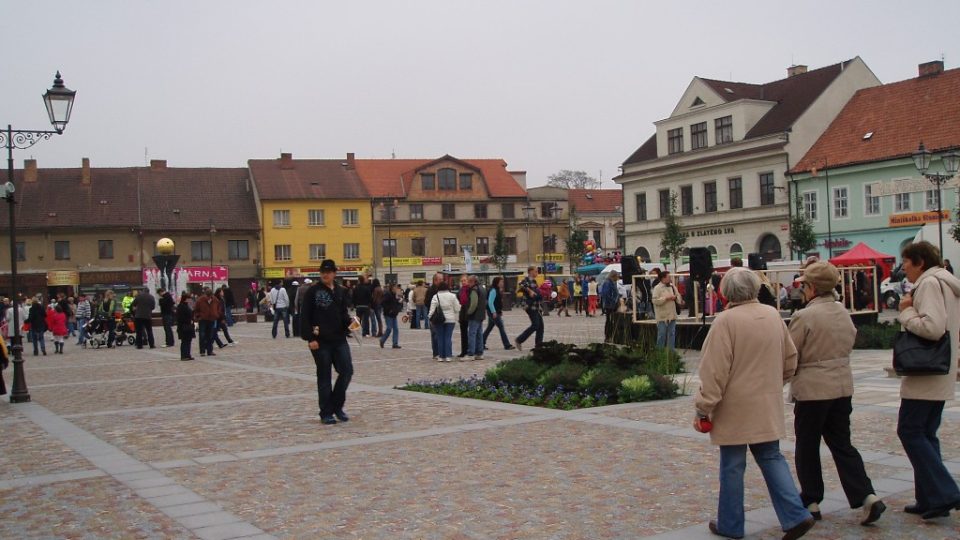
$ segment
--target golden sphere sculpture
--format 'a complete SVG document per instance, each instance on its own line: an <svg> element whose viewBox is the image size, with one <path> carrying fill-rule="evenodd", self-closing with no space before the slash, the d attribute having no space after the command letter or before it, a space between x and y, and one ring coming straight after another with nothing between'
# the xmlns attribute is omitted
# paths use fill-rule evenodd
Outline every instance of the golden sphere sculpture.
<svg viewBox="0 0 960 540"><path fill-rule="evenodd" d="M172 239L167 238L163 238L158 240L156 244L157 252L161 255L172 255L175 250L175 244Z"/></svg>

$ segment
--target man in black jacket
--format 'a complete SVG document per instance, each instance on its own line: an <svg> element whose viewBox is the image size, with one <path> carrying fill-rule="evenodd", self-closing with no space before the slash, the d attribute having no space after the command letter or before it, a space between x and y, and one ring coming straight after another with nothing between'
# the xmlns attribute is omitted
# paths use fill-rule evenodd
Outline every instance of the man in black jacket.
<svg viewBox="0 0 960 540"><path fill-rule="evenodd" d="M373 297L373 289L366 276L360 275L358 283L354 288L352 300L356 310L356 315L360 318L362 327L362 337L370 336L370 318L372 313Z"/></svg>
<svg viewBox="0 0 960 540"><path fill-rule="evenodd" d="M336 283L336 264L330 259L321 262L321 280L307 290L302 302L300 335L307 342L316 365L318 393L321 422L330 425L350 420L343 409L347 389L353 374L353 369L350 349L347 340L349 336L351 319L348 312L345 290ZM331 389L331 365L339 374L335 384Z"/></svg>
<svg viewBox="0 0 960 540"><path fill-rule="evenodd" d="M174 346L174 337L173 328L175 320L175 301L171 293L161 288L156 291L159 298L159 304L165 338L165 343L164 347L170 347Z"/></svg>
<svg viewBox="0 0 960 540"><path fill-rule="evenodd" d="M136 349L142 349L146 340L151 350L155 348L154 336L152 328L152 313L156 305L156 301L146 287L139 292L131 305L131 310L134 315L134 321L136 333Z"/></svg>
<svg viewBox="0 0 960 540"><path fill-rule="evenodd" d="M437 272L433 277L432 284L427 290L425 298L425 305L428 311L429 310L434 296L438 293L440 283L443 281L443 274ZM426 322L431 334L431 342L432 352L434 360L439 359L440 347L439 336L436 328L428 319Z"/></svg>

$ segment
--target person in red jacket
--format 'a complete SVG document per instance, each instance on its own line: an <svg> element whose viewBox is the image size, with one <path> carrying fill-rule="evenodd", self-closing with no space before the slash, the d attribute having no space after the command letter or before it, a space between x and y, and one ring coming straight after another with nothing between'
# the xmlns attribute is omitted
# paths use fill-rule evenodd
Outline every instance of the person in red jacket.
<svg viewBox="0 0 960 540"><path fill-rule="evenodd" d="M56 303L53 307L48 309L46 316L46 322L48 329L52 332L55 348L55 354L63 354L65 338L68 334L67 317L61 306Z"/></svg>

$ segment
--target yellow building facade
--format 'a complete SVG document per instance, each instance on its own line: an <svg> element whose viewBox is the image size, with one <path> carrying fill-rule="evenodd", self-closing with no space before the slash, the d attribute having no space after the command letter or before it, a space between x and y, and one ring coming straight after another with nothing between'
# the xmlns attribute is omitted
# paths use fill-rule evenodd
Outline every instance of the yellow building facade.
<svg viewBox="0 0 960 540"><path fill-rule="evenodd" d="M319 265L325 258L334 260L342 277L348 278L366 272L374 261L372 211L370 198L356 174L352 154L345 160L293 159L292 155L284 153L276 160L252 160L248 161L262 230L262 278L270 280L287 280L319 276Z"/></svg>

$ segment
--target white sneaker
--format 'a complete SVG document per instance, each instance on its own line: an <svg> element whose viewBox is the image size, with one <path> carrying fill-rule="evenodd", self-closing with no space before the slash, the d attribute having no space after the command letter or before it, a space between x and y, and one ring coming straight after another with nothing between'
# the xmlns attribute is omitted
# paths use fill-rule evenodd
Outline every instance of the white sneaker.
<svg viewBox="0 0 960 540"><path fill-rule="evenodd" d="M452 362L452 359L450 358L443 358L443 362L447 362L448 363Z"/></svg>
<svg viewBox="0 0 960 540"><path fill-rule="evenodd" d="M485 358L481 355L478 355L472 358L474 359L472 360L477 361L481 361Z"/></svg>
<svg viewBox="0 0 960 540"><path fill-rule="evenodd" d="M441 362L443 361L440 357L436 356L434 356L433 359L434 361Z"/></svg>
<svg viewBox="0 0 960 540"><path fill-rule="evenodd" d="M237 341L233 341L228 344L228 346L235 346L239 343Z"/></svg>

